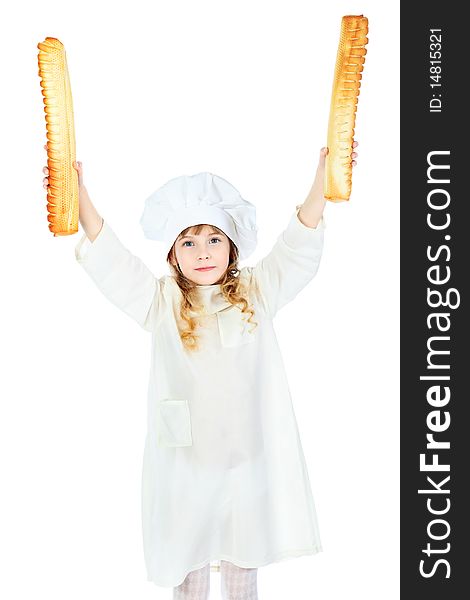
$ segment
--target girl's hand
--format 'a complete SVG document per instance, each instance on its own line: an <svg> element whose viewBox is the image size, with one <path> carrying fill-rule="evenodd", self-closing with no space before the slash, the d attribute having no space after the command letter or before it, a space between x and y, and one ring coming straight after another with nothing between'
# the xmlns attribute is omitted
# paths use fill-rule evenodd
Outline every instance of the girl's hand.
<svg viewBox="0 0 470 600"><path fill-rule="evenodd" d="M352 147L353 149L357 147L358 146L358 142L357 141L353 141ZM352 152L351 157L353 159L357 157L359 155L355 152ZM356 166L357 162L354 160L352 160L352 166Z"/></svg>
<svg viewBox="0 0 470 600"><path fill-rule="evenodd" d="M324 197L325 165L326 157L329 151L327 147L323 147L320 151L319 161L314 181L311 189L303 205L299 205L300 209L298 213L299 220L308 227L316 228L320 220L326 204L326 198ZM358 146L358 142L353 140L351 156L352 166L358 164L353 159L357 157L357 153L352 150Z"/></svg>
<svg viewBox="0 0 470 600"><path fill-rule="evenodd" d="M321 171L323 171L325 167L325 160L327 155L329 151L327 147L323 147L320 152L320 156L318 168ZM351 157L352 163L351 161L352 166L356 166L357 162L353 159L357 158L358 154L352 150ZM352 149L356 148L358 146L358 142L353 140Z"/></svg>
<svg viewBox="0 0 470 600"><path fill-rule="evenodd" d="M80 188L84 186L83 179L83 170L81 162L76 161L72 164L78 174L78 183ZM43 173L47 176L43 180L43 187L47 190L49 183L48 177L49 171L47 166L43 167ZM44 145L44 148L47 152L47 145Z"/></svg>

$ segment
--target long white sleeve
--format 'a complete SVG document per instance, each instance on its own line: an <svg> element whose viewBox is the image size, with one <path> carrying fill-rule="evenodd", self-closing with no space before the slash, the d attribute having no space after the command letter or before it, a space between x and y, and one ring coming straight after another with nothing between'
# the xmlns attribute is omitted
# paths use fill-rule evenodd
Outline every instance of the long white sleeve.
<svg viewBox="0 0 470 600"><path fill-rule="evenodd" d="M77 262L81 265L104 295L115 305L136 321L142 328L148 331L153 331L157 324L161 302L161 287L159 281L139 258L126 249L109 225L104 221L101 230L92 243L85 233L74 249Z"/></svg>
<svg viewBox="0 0 470 600"><path fill-rule="evenodd" d="M316 228L309 227L300 222L297 209L289 221L287 228L279 236L271 251L253 267L246 267L249 273L257 285L267 312L273 318L277 311L296 297L299 292L313 279L317 272L322 254L325 224L323 216Z"/></svg>

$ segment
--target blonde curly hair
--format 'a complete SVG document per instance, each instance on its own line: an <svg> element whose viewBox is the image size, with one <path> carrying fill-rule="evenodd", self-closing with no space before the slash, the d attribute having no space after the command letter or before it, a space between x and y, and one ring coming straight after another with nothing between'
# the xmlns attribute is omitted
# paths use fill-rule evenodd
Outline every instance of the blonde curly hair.
<svg viewBox="0 0 470 600"><path fill-rule="evenodd" d="M218 233L226 235L222 230L215 226L206 224L196 224L181 231L167 255L167 261L182 294L182 299L180 305L180 318L185 325L183 329L179 331L183 346L190 351L199 351L198 336L194 333L198 326L197 317L192 317L190 312L203 313L203 305L198 294L197 284L184 276L177 263L175 248L177 241L187 234L199 235L205 226L209 226ZM226 300L231 304L240 306L241 312L249 315L247 322L255 325L254 330L259 324L251 320L254 314L254 310L249 304L249 289L244 283L240 281L238 264L239 254L237 246L228 238L230 249L228 266L224 274L216 283L221 285L221 292Z"/></svg>

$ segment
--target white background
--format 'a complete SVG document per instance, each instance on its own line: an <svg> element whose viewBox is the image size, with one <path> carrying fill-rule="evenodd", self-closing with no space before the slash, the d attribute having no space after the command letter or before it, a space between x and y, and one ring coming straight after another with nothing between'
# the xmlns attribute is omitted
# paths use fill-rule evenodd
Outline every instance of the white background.
<svg viewBox="0 0 470 600"><path fill-rule="evenodd" d="M239 266L252 265L269 251L297 205L305 200L313 181L320 148L326 144L331 88L342 15L363 14L369 18L369 41L356 120L358 156L350 202L327 203L324 255L318 274L303 292L277 315L275 325L283 353L318 514L324 552L259 568L259 599L387 600L399 597L399 2L222 1L43 2L17 3L2 9L1 157L2 209L2 361L0 431L1 494L0 499L0 596L12 600L35 597L59 598L170 599L173 591L147 583L142 549L140 501L141 467L146 427L146 398L151 336L105 299L75 260L74 248L83 234L54 238L47 226L46 193L42 186L46 133L36 47L47 36L59 38L65 45L73 95L78 160L83 161L85 182L95 206L127 247L159 277L169 271L157 244L145 239L138 223L146 197L172 177L208 170L226 178L257 208L259 240L256 252ZM219 574L212 573L212 599L219 598Z"/></svg>

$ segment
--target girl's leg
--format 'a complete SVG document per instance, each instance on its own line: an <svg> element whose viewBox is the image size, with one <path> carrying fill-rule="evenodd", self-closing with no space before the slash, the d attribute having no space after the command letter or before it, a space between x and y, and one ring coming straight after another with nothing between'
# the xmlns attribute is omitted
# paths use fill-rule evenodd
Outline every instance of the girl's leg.
<svg viewBox="0 0 470 600"><path fill-rule="evenodd" d="M201 568L190 572L182 583L178 586L174 588L173 596L173 600L208 600L210 588L210 563Z"/></svg>
<svg viewBox="0 0 470 600"><path fill-rule="evenodd" d="M258 600L257 585L257 568L241 568L227 561L221 560L221 582L222 600Z"/></svg>

